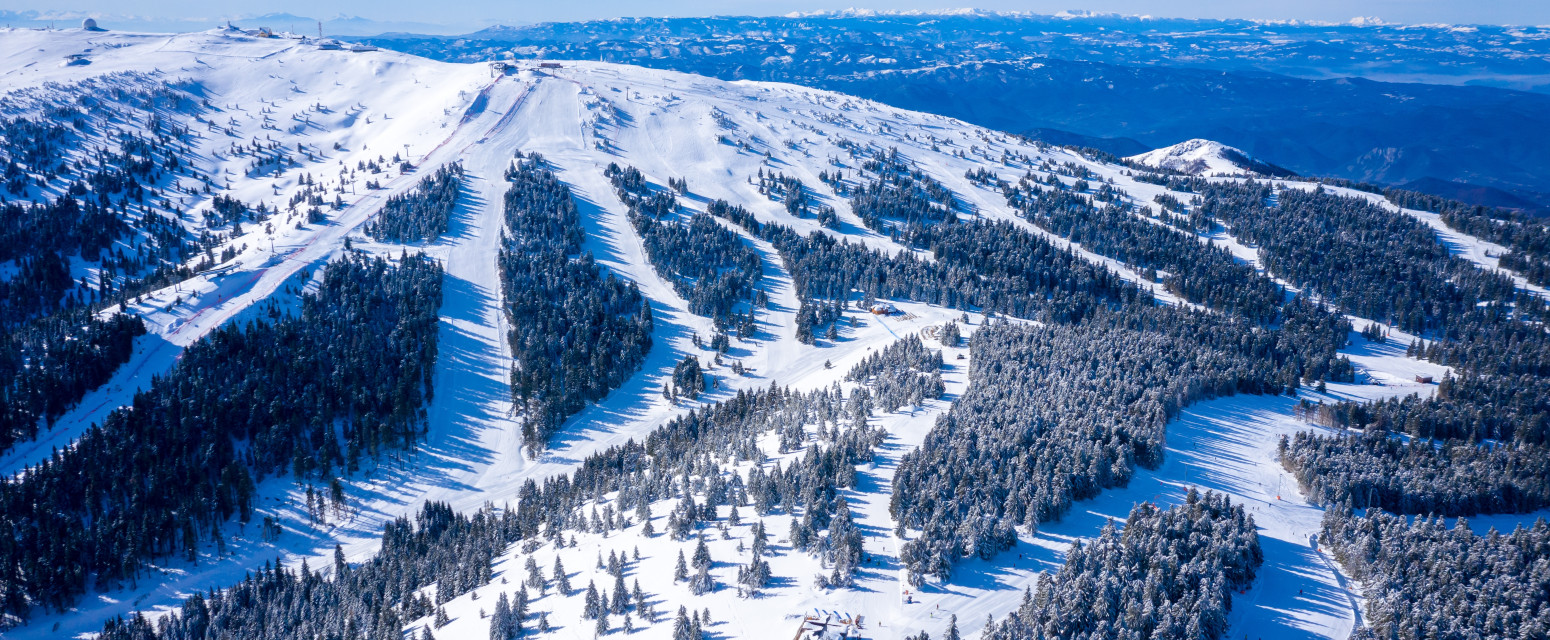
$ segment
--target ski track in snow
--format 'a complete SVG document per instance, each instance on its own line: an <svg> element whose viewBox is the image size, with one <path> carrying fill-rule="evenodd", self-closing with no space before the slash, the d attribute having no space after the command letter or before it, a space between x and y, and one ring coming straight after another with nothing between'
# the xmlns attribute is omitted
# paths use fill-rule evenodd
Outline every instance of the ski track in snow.
<svg viewBox="0 0 1550 640"><path fill-rule="evenodd" d="M774 83L730 82L594 62L492 77L479 65L443 65L389 52L314 52L290 41L268 42L214 33L163 36L8 31L0 41L0 78L17 89L117 70L159 68L173 77L195 77L235 114L291 100L361 106L324 137L344 149L298 171L317 171L405 148L419 169L387 178L383 189L363 194L327 223L251 239L236 260L131 307L152 325L128 363L40 439L0 456L0 470L16 474L62 447L173 365L184 347L266 299L282 300L340 252L346 236L361 250L386 255L423 249L446 264L430 437L414 454L385 457L348 481L351 513L316 526L306 521L298 485L284 476L261 482L258 514L278 517L287 531L277 543L260 542L233 523L225 557L206 549L197 565L168 560L133 588L92 591L72 612L42 615L7 638L61 637L91 633L108 617L138 610L164 610L192 591L229 584L267 559L311 557L316 567L338 542L355 561L374 553L383 523L439 499L462 511L513 500L522 481L567 472L592 453L642 436L692 405L670 405L658 393L674 364L690 353L711 361L690 337L713 335L710 320L687 313L684 301L652 267L602 169L610 162L636 166L654 183L686 177L691 191L679 199L692 211L721 198L805 233L832 233L890 253L910 250L862 226L845 201L816 179L818 171L841 169L853 180L859 163L835 143L841 138L885 149L894 145L986 219L1005 219L1064 248L1071 244L1020 219L997 192L975 186L962 176L970 168L993 168L1013 180L1029 167L994 161L1003 150L1087 166L1144 203L1161 190L1061 148L1044 149L939 116L905 112L845 96ZM669 580L679 543L639 537L639 526L609 538L585 533L564 557L578 589L589 579L612 588L593 567L593 553L640 546L644 561L630 571L659 605L659 621L636 632L665 638L678 604L714 608L712 632L727 637L765 637L794 630L792 615L815 607L864 614L873 637L897 637L923 629L939 635L953 613L967 636L1016 607L1040 571L1057 571L1071 541L1090 538L1137 503L1179 504L1189 487L1223 492L1252 509L1267 559L1251 589L1235 596L1227 638L1344 638L1359 620L1356 588L1308 544L1323 511L1305 502L1273 456L1278 436L1314 427L1292 419L1290 397L1238 396L1195 404L1169 425L1167 459L1158 470L1139 470L1128 487L1106 491L991 561L964 560L949 585L926 585L907 605L888 503L894 469L967 385L967 348L944 348L946 396L873 419L889 433L874 463L859 469L857 486L846 491L870 557L853 590L820 592L810 585L819 563L783 544L790 518L768 517L776 583L759 601L738 600L731 589L752 509L730 539L710 541L720 590L697 598ZM547 450L533 459L520 449L520 416L512 413L507 378L511 366L496 258L503 217L504 172L517 150L541 152L574 192L586 232L585 246L605 269L637 283L653 308L655 342L642 368L610 396L573 417ZM716 366L719 384L701 403L774 382L805 390L831 385L871 351L961 313L920 304L895 302L907 315L887 319L847 310L859 323L815 347L793 339L797 293L772 246L735 229L761 257L770 308L759 315L759 335L735 342L729 355L750 369L744 378ZM407 246L372 243L356 231L390 195L409 189L436 165L462 160L468 176L448 233L434 244ZM1415 373L1439 374L1443 368L1402 357L1407 336L1376 345L1355 336L1347 351L1370 384L1330 385L1325 398L1378 398L1432 390L1409 381ZM760 169L799 177L819 202L836 206L842 223L838 232L792 217L748 182ZM513 549L497 563L497 582L447 604L454 622L437 637L483 637L486 624L476 613L498 589L515 590L525 555ZM1494 270L1501 248L1444 228L1433 214L1403 211L1430 224L1456 253ZM553 611L554 637L591 638L593 629L577 622L581 599L535 599L534 611ZM268 199L295 179L261 176L233 181L242 198ZM1184 303L1114 260L1074 247L1084 258L1109 267L1171 305ZM92 48L93 65L66 69L28 63ZM271 75L251 90L218 79L247 64ZM1207 239L1262 269L1257 252L1226 235ZM1509 529L1540 514L1471 519L1471 526ZM407 100L401 92L409 79L427 97ZM555 550L547 545L536 553L547 574ZM736 123L732 130L719 129L713 110ZM942 135L943 152L917 137ZM163 309L176 295L189 301L170 312ZM746 150L720 141L721 135L747 143ZM670 502L653 507L662 521Z"/></svg>

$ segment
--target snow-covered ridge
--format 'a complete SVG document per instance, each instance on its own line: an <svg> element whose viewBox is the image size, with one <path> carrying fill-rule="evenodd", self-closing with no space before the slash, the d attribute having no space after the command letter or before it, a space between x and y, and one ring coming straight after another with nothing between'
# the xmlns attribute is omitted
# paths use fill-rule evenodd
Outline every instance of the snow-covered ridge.
<svg viewBox="0 0 1550 640"><path fill-rule="evenodd" d="M1214 141L1196 138L1158 149L1129 157L1126 159L1145 165L1199 176L1239 176L1288 175L1289 172L1259 160L1239 149Z"/></svg>
<svg viewBox="0 0 1550 640"><path fill-rule="evenodd" d="M861 160L851 151L896 148L986 218L1015 218L998 193L970 187L965 172L1016 157L1102 168L1065 149L1049 149L943 117L895 109L849 96L776 83L726 82L684 74L593 62L518 63L513 69L439 63L387 51L350 51L295 37L268 37L227 29L173 36L73 30L0 32L0 84L10 93L67 91L85 79L130 71L175 80L209 102L196 113L167 113L189 126L198 171L217 179L211 193L175 186L173 176L156 185L180 211L188 230L229 234L215 253L233 252L209 271L129 306L153 329L111 382L89 395L43 437L6 455L0 466L12 473L62 447L173 365L182 348L265 300L280 298L346 246L387 255L422 249L446 262L450 294L442 312L436 400L429 408L431 437L407 469L384 464L347 478L352 514L320 524L308 517L297 485L281 477L260 484L258 517L273 517L288 534L269 542L229 522L225 554L202 548L197 565L175 561L134 587L89 593L73 611L37 619L7 637L56 637L97 631L106 617L171 606L190 592L233 582L266 559L327 556L338 542L353 561L373 554L384 522L415 511L426 500L446 501L462 512L513 500L522 480L567 472L592 453L642 436L685 408L659 399L663 379L686 354L700 354L691 337L713 335L710 320L694 315L651 266L602 171L612 161L636 166L655 184L680 177L690 186L689 209L723 198L804 233L830 233L891 253L905 248L865 227L818 174L840 170L853 180ZM505 384L511 361L506 353L495 264L505 170L516 150L541 153L578 195L589 249L607 269L638 284L654 306L654 347L643 369L596 406L575 416L549 453L533 461L521 454ZM854 363L903 336L960 316L957 311L900 302L901 319L860 314L839 341L823 347L799 344L791 331L798 300L772 246L748 239L764 261L772 311L760 317L761 335L732 349L751 375L725 376L710 400L776 382L805 390L832 384ZM468 169L467 200L444 239L418 248L374 243L358 231L388 197L413 187L421 175L456 160ZM717 629L733 637L759 637L792 609L862 605L888 621L921 618L918 627L936 626L924 606L898 612L899 575L874 573L866 596L833 598L796 585L759 612ZM307 175L344 202L318 225L281 214L272 229L256 224L206 229L199 215L217 194L281 209L303 189ZM974 624L1011 609L1035 575L1024 566L945 595L943 607L975 604ZM762 169L801 179L814 199L838 209L840 228L827 229L761 194L752 179ZM946 402L893 416L899 453L914 449ZM873 495L857 496L858 516L886 536L888 475L879 476ZM298 150L294 162L253 169L254 155L232 147ZM397 154L414 167L410 171L389 160L378 173L356 168ZM483 633L476 616L466 615L469 632ZM1028 168L1021 160L1000 170L1017 173Z"/></svg>
<svg viewBox="0 0 1550 640"><path fill-rule="evenodd" d="M386 200L441 164L460 160L468 170L467 198L443 240L417 247L445 261L450 292L443 312L430 438L413 463L377 467L350 479L351 517L314 524L302 510L298 487L281 477L262 485L260 515L280 520L287 537L268 543L232 528L226 556L203 549L197 566L173 561L133 589L89 594L77 610L37 620L7 637L55 637L93 631L109 616L173 605L186 593L233 582L266 559L326 556L339 542L353 561L373 553L384 521L412 512L429 498L463 511L513 501L522 481L570 471L590 453L639 437L685 409L658 398L666 374L712 330L652 268L601 169L613 162L636 166L656 185L677 177L688 184L684 206L699 211L716 198L742 204L761 219L891 252L908 250L861 224L846 201L817 179L820 171L856 174L855 148L894 148L955 193L973 218L1012 221L1034 233L995 190L971 183L965 172L987 168L1012 179L1044 161L1082 166L1144 205L1163 188L1129 180L1124 169L935 115L905 111L849 96L785 84L719 81L685 74L594 62L517 63L514 70L439 63L390 52L330 50L300 38L261 38L223 30L176 36L69 31L0 31L0 84L6 91L43 90L116 71L152 72L192 82L218 111L198 125L201 170L227 179L226 196L280 206L299 190L303 173L340 189L344 207L317 225L248 226L228 241L236 256L175 290L155 292L130 310L146 316L153 329L123 372L30 448L0 462L11 471L60 446L171 364L182 346L299 282L295 276L336 256L346 241L365 251L396 255L407 247L370 242L357 229ZM893 465L925 437L946 399L878 418L890 434L886 453L849 496L879 563L855 592L825 592L807 587L815 562L796 554L781 558L780 574L797 578L752 607L724 592L712 595L722 637L767 637L790 626L782 616L814 607L860 611L885 624L874 638L925 628L937 634L950 610L967 633L1014 608L1039 571L1057 568L1069 541L1087 537L1138 500L1173 500L1185 484L1200 484L1253 502L1267 537L1300 543L1317 524L1316 511L1299 501L1272 499L1283 474L1266 455L1276 435L1304 427L1288 418L1290 399L1233 398L1193 407L1169 437L1183 452L1130 487L1081 504L1078 513L991 562L969 561L960 572L972 578L904 607L887 500ZM502 172L518 149L542 154L577 195L589 249L607 269L639 284L658 323L650 360L623 387L573 419L551 453L531 461L520 455L506 387L508 368L494 259L501 227ZM756 340L737 342L733 353L753 374L725 377L711 400L776 382L806 391L836 383L851 365L902 336L935 328L960 312L899 301L900 317L860 313L834 344L806 346L791 338L796 294L771 245L745 236L762 260L773 305ZM1252 627L1270 637L1345 636L1351 625L1332 571L1297 554L1274 558L1260 592L1235 609L1234 631ZM642 539L585 535L565 564L585 570L593 555L640 544L653 575L641 577L650 592L685 599L665 578L674 549ZM837 230L791 215L750 181L760 170L794 176L840 216ZM256 173L228 148L257 140L318 151L316 159ZM501 587L449 604L457 620L437 637L482 637L489 625L475 615ZM399 153L416 168L407 174L395 166L370 176L378 190L339 170ZM966 383L966 349L946 348L948 393L959 394ZM1421 388L1350 386L1339 397L1381 397ZM1228 147L1211 142L1194 150L1203 163L1230 161ZM566 638L592 635L575 624L574 603L540 606L565 610ZM1368 347L1373 368L1406 363L1395 351ZM185 211L207 207L209 194L174 192ZM1119 262L1081 251L1133 280L1142 279ZM737 558L730 541L713 541L717 559ZM1244 462L1226 467L1213 454L1228 450ZM1307 600L1290 594L1305 585L1318 586ZM85 54L88 65L60 65L74 54ZM658 623L645 636L667 637ZM778 537L788 523L770 522ZM513 554L501 566L516 570Z"/></svg>

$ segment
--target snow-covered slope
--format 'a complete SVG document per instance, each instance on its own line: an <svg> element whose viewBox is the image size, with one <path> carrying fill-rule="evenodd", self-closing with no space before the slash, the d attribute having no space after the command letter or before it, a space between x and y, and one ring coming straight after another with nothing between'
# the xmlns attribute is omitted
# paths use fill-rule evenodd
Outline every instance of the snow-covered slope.
<svg viewBox="0 0 1550 640"><path fill-rule="evenodd" d="M283 299L349 243L367 251L396 255L406 247L370 241L359 230L389 196L409 189L428 169L462 161L469 180L448 234L420 248L444 261L447 271L429 441L410 460L379 464L348 480L349 515L316 524L305 514L296 484L274 477L260 485L260 514L278 519L287 533L271 543L232 524L224 554L204 549L196 565L172 560L128 589L92 593L70 612L44 616L7 637L56 637L92 632L109 616L169 607L187 593L228 584L269 558L324 557L338 543L356 561L374 552L383 523L439 499L462 511L514 501L521 482L569 471L589 454L642 436L687 408L659 396L674 366L713 330L655 271L602 170L612 162L637 166L652 183L686 180L685 206L695 211L720 198L747 206L758 218L892 252L908 250L865 226L819 178L819 172L856 172L855 148L894 148L952 191L972 217L1007 220L1042 235L1008 208L1002 195L965 177L972 168L1018 175L1044 162L1082 166L1144 205L1163 189L1129 180L1124 169L935 115L907 112L843 95L782 84L735 82L597 62L517 63L512 70L438 63L390 52L331 50L300 39L270 39L224 30L174 36L91 32L0 30L0 87L13 96L68 92L81 81L130 71L182 86L203 101L198 109L167 114L191 124L200 169L228 187L211 193L162 185L181 211L200 211L218 194L281 208L313 178L338 194L344 206L322 223L301 223L294 212L272 228L252 226L222 242L235 256L194 278L147 296L127 309L146 318L152 330L120 372L37 440L0 459L0 471L17 473L61 448L172 365L182 348L265 299ZM668 580L678 545L637 535L581 535L576 548L538 552L545 568L559 552L584 585L595 555L640 546L642 587L666 600L657 610L714 607L721 637L758 638L787 634L790 614L816 608L860 612L877 623L871 637L898 637L924 628L937 635L954 613L967 633L1013 609L1040 572L1057 567L1069 542L1095 535L1108 516L1122 517L1135 501L1177 502L1188 485L1204 486L1253 503L1270 552L1262 588L1233 614L1231 636L1344 638L1355 619L1340 577L1323 558L1298 547L1318 521L1317 509L1298 500L1267 500L1271 483L1292 482L1269 457L1276 435L1295 428L1289 400L1229 399L1194 406L1176 429L1168 465L1141 475L1129 489L1107 493L992 562L966 560L953 584L929 586L906 602L888 501L893 469L967 383L967 349L945 348L947 396L876 420L890 434L879 458L847 494L875 562L859 573L857 589L828 591L810 585L818 561L793 551L776 559L775 573L789 578L752 606L725 590L697 598ZM588 248L605 268L640 285L657 325L646 364L625 385L571 419L550 450L532 460L523 454L506 384L510 367L495 258L502 225L503 172L517 151L542 153L578 197ZM900 317L846 311L857 323L818 347L793 339L796 292L771 245L743 235L762 260L771 312L760 316L761 335L734 343L732 353L752 374L725 377L704 402L777 383L806 391L835 384L853 364L907 334L932 330L961 312L899 301ZM1132 159L1206 175L1252 173L1247 155L1216 143L1191 141ZM837 230L791 214L760 192L753 179L761 171L795 176L840 214ZM501 587L493 584L447 604L454 620L437 637L485 637L487 624L477 613ZM1409 380L1420 363L1358 341L1359 365L1391 381ZM534 605L566 621L555 637L591 637L593 631L576 623L577 599L550 597ZM231 150L261 143L300 151L286 163L254 170L254 159ZM1331 397L1377 397L1430 390L1418 385L1353 385L1332 390ZM1161 287L1121 263L1059 241L1177 304ZM735 558L732 539L711 542L715 559ZM521 556L513 549L496 570L518 576ZM669 638L669 625L659 622L642 630L650 638ZM731 584L735 566L717 565L718 580ZM766 523L776 538L788 529L784 518ZM382 158L379 174L359 168Z"/></svg>
<svg viewBox="0 0 1550 640"><path fill-rule="evenodd" d="M1193 175L1210 176L1224 175L1229 176L1287 175L1287 171L1261 161L1236 148L1214 141L1196 138L1126 158L1144 165L1171 170Z"/></svg>

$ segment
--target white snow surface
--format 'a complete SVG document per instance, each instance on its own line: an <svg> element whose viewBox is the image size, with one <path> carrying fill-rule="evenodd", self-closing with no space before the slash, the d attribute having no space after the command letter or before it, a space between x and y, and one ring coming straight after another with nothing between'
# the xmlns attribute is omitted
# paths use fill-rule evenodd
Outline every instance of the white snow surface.
<svg viewBox="0 0 1550 640"><path fill-rule="evenodd" d="M979 216L1010 220L1038 233L1006 207L1001 195L964 179L967 169L988 168L1013 179L1045 160L1083 165L1145 204L1162 188L1127 179L1123 167L1095 163L1063 148L1043 148L941 116L903 111L853 97L783 84L721 81L678 73L593 62L562 62L558 69L522 63L506 74L482 65L445 64L391 52L322 50L301 40L255 38L222 30L173 36L108 32L0 30L0 91L38 91L115 71L152 72L198 85L236 134L210 133L199 141L201 170L228 177L235 197L283 205L304 172L347 183L346 207L323 224L255 226L229 243L240 248L236 259L130 307L151 325L128 364L45 434L0 458L0 472L21 473L73 439L173 365L184 347L263 300L290 301L346 243L384 256L423 249L447 266L429 440L414 455L383 459L347 481L350 513L311 525L300 500L305 488L283 476L262 482L259 515L279 518L286 532L272 544L230 523L225 555L205 548L195 564L171 559L129 586L100 585L69 612L42 615L5 636L18 639L88 636L110 616L169 610L191 592L227 585L274 557L324 566L336 542L357 562L374 553L383 523L439 499L462 511L513 501L522 481L570 471L591 453L641 437L688 407L670 404L657 393L677 362L690 353L709 359L691 340L713 332L652 268L602 170L611 162L636 166L654 183L686 178L690 210L723 198L806 233L833 233L890 253L907 249L867 229L816 175L839 168L853 179L858 163L839 143L899 149ZM816 608L866 615L869 638L896 638L923 629L940 636L951 613L968 636L1015 608L1040 571L1056 571L1070 542L1090 537L1141 501L1177 504L1190 486L1223 492L1252 508L1267 558L1252 589L1235 597L1228 638L1345 638L1358 619L1356 588L1307 543L1323 512L1303 500L1273 455L1278 436L1314 427L1293 419L1291 398L1242 396L1198 404L1169 426L1167 461L1158 471L1140 470L1128 488L1107 491L992 561L966 560L950 584L926 586L907 605L889 505L893 469L967 385L967 348L944 348L946 396L875 419L890 435L856 487L846 492L872 558L853 589L822 592L811 585L818 561L786 545L787 516L768 518L776 583L760 600L739 600L731 586L754 516L748 508L730 540L709 540L720 590L697 598L670 580L678 549L693 546L641 535L639 523L610 537L579 533L576 548L536 550L545 573L561 553L576 587L613 585L594 565L598 552L639 550L643 559L628 570L656 604L659 621L636 626L643 638L670 638L670 618L680 604L712 611L720 638L786 637L796 630L792 615ZM517 150L542 153L574 191L586 229L586 246L606 269L638 283L657 321L653 347L641 371L599 403L578 414L536 460L523 452L506 382L510 367L495 259L502 222L503 172ZM896 300L902 316L857 315L858 325L815 347L793 339L796 292L772 247L743 235L763 260L771 305L754 340L735 340L731 353L751 374L712 370L721 384L702 403L775 382L805 391L831 385L872 350L962 315L956 311ZM435 242L410 247L373 243L358 231L388 196L409 189L428 171L451 161L462 161L469 177L448 233ZM1432 391L1407 380L1442 369L1404 357L1402 339L1377 345L1355 336L1348 350L1367 384L1329 385L1329 398L1375 398ZM437 638L484 638L496 590L516 590L526 555L513 548L497 562L496 582L447 603L453 622ZM749 182L760 169L796 176L841 215L838 231L792 217ZM247 176L246 160L222 156L223 148L255 138L333 150L279 175ZM580 622L581 597L536 598L532 610L549 612L555 638L592 638L592 624ZM1215 142L1189 141L1135 159L1205 163L1206 173L1232 173ZM340 167L397 153L418 167L410 173L385 172L379 191L337 174ZM1082 254L1157 292L1162 303L1180 302L1116 261L1081 250ZM1438 228L1483 268L1496 268L1477 240ZM297 118L275 129L261 128L260 110ZM1257 253L1227 238L1201 239L1228 244L1246 262L1257 263ZM86 52L90 64L61 66L59 60ZM181 204L194 211L205 196L189 193ZM1533 517L1490 519L1502 528ZM1004 152L1027 155L1032 162L1005 160ZM653 508L662 522L670 504Z"/></svg>
<svg viewBox="0 0 1550 640"><path fill-rule="evenodd" d="M1196 138L1125 158L1145 165L1172 170L1194 175L1211 176L1217 175L1254 176L1259 174L1235 161L1233 157L1252 158L1248 153L1215 141Z"/></svg>

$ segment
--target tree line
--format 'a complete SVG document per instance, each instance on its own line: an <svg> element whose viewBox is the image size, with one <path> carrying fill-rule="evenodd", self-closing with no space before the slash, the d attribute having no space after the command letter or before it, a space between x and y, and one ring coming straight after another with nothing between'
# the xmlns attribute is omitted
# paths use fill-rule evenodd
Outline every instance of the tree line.
<svg viewBox="0 0 1550 640"><path fill-rule="evenodd" d="M1405 514L1475 515L1482 513L1525 513L1550 505L1550 454L1543 446L1505 443L1491 444L1415 438L1405 441L1380 429L1358 435L1321 436L1303 431L1281 439L1278 452L1283 465L1296 477L1306 496L1321 505L1349 505L1357 509L1379 508L1392 513Z"/></svg>
<svg viewBox="0 0 1550 640"><path fill-rule="evenodd" d="M440 166L432 175L424 177L411 191L388 198L373 220L365 225L363 231L376 240L388 242L426 242L435 240L447 231L451 213L457 202L464 173L461 161Z"/></svg>
<svg viewBox="0 0 1550 640"><path fill-rule="evenodd" d="M1368 625L1351 636L1361 640L1384 638L1532 638L1550 634L1550 554L1550 525L1541 517L1530 527L1520 526L1505 534L1494 529L1481 536L1474 533L1462 518L1451 529L1441 517L1408 518L1373 509L1359 517L1347 506L1337 506L1326 511L1320 540L1353 578L1362 582L1366 596L1363 620Z"/></svg>
<svg viewBox="0 0 1550 640"><path fill-rule="evenodd" d="M758 180L756 185L759 192L775 202L781 203L788 214L798 218L815 217L821 226L837 230L839 222L838 215L833 206L817 204L814 197L800 179L773 171L767 172L761 167L758 171ZM820 172L820 180L828 182L826 172ZM833 184L840 184L838 173Z"/></svg>
<svg viewBox="0 0 1550 640"><path fill-rule="evenodd" d="M895 475L890 509L900 535L917 528L921 533L901 547L901 558L917 585L927 576L950 580L954 563L969 555L989 559L1014 545L1019 528L1031 535L1044 522L1058 521L1076 501L1094 497L1104 489L1127 485L1137 465L1155 469L1163 460L1166 424L1185 406L1202 400L1239 393L1277 392L1281 389L1253 359L1200 342L1094 321L1077 326L994 323L976 330L970 346L969 388L937 422L918 449L903 456Z"/></svg>
<svg viewBox="0 0 1550 640"><path fill-rule="evenodd" d="M183 82L168 82L150 73L118 72L35 92L18 92L0 100L0 113L32 113L0 118L0 138L8 142L0 152L0 181L14 201L0 194L0 216L13 222L0 231L0 262L15 260L24 277L0 281L0 325L9 325L75 305L105 306L192 275L182 264L217 243L215 236L190 234L180 222L184 213L171 199L175 194L211 193L211 178L194 166L193 132L175 117L185 113L194 117L206 111ZM67 263L72 256L100 266L96 283L72 280Z"/></svg>
<svg viewBox="0 0 1550 640"><path fill-rule="evenodd" d="M653 322L650 306L635 284L605 272L582 247L584 234L570 189L548 168L540 155L532 154L516 163L506 175L511 184L504 197L505 230L498 259L506 320L512 326L507 337L514 359L511 381L512 402L524 410L523 443L532 454L542 449L567 418L606 395L638 370L652 345Z"/></svg>
<svg viewBox="0 0 1550 640"><path fill-rule="evenodd" d="M0 453L7 452L14 444L35 440L41 428L48 428L88 392L105 383L132 354L135 339L147 332L143 320L119 313L101 320L84 309L77 308L54 314L0 335L0 409Z"/></svg>
<svg viewBox="0 0 1550 640"><path fill-rule="evenodd" d="M35 437L92 389L105 382L130 356L134 339L146 331L140 320L114 315L98 318L96 311L193 274L180 264L214 242L209 238L195 239L186 232L160 184L169 177L202 178L190 163L189 130L163 114L201 110L180 83L167 83L146 74L112 73L71 85L52 86L41 92L20 92L0 99L0 112L34 114L0 117L0 174L7 196L0 195L0 263L13 263L17 272L0 281L0 379L0 453ZM97 268L96 281L71 276L75 258ZM113 123L133 123L144 127L127 130Z"/></svg>
<svg viewBox="0 0 1550 640"><path fill-rule="evenodd" d="M1239 505L1233 505L1225 495L1201 494L1191 487L1184 503L1164 510L1146 502L1133 507L1122 528L1110 521L1090 543L1073 543L1059 572L1040 574L1036 591L1026 595L1021 606L1000 622L989 625L981 636L987 640L1034 640L1076 638L1099 640L1132 640L1186 638L1213 640L1224 636L1234 591L1250 586L1264 558L1253 518Z"/></svg>
<svg viewBox="0 0 1550 640"><path fill-rule="evenodd" d="M1550 226L1544 218L1478 205L1469 205L1432 195L1388 188L1382 192L1390 201L1401 207L1438 213L1446 225L1467 234L1490 241L1508 248L1508 252L1499 256L1500 266L1516 271L1534 284L1550 286Z"/></svg>
<svg viewBox="0 0 1550 640"><path fill-rule="evenodd" d="M627 217L642 239L647 258L655 269L687 302L691 313L711 318L720 332L735 328L746 338L752 333L754 309L752 300L762 280L762 264L757 253L743 242L736 233L725 228L706 213L694 213L684 220L680 214L681 207L672 192L652 189L638 169L611 163L605 171L628 210Z"/></svg>
<svg viewBox="0 0 1550 640"><path fill-rule="evenodd" d="M245 524L253 516L256 485L269 475L290 473L294 481L325 480L357 469L363 457L412 447L424 432L424 403L430 399L442 271L435 260L418 255L401 257L398 262L350 256L326 266L318 292L302 295L299 315L272 311L247 323L223 326L187 348L169 373L82 435L72 446L0 482L0 597L7 613L26 618L33 606L62 611L76 601L92 581L102 589L135 582L151 561L172 557L196 562L201 544L214 542L218 554L225 548L224 524L234 518Z"/></svg>

